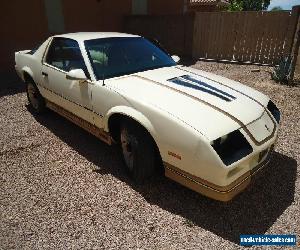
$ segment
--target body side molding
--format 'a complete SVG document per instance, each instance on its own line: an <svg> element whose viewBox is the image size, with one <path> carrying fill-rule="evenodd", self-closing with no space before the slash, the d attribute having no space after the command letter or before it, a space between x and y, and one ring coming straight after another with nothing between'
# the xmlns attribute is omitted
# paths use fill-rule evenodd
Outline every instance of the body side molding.
<svg viewBox="0 0 300 250"><path fill-rule="evenodd" d="M112 145L112 139L110 135L102 129L101 129L90 123L72 113L57 105L50 101L46 100L46 106L50 109L64 117L78 126L82 128L98 138L109 145Z"/></svg>

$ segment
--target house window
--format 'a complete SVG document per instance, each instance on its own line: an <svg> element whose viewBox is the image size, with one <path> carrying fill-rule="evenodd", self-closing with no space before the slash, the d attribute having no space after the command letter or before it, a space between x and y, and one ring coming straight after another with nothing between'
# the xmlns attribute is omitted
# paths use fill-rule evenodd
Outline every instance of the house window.
<svg viewBox="0 0 300 250"><path fill-rule="evenodd" d="M147 11L148 7L148 0L132 0L132 14L135 15L147 15L148 9Z"/></svg>

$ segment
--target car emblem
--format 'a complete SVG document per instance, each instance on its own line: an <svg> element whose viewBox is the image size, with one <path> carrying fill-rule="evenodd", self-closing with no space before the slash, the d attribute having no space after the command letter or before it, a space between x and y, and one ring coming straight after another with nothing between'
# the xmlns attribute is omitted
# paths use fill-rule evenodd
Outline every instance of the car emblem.
<svg viewBox="0 0 300 250"><path fill-rule="evenodd" d="M270 131L269 127L265 124L265 128L266 128L269 133Z"/></svg>

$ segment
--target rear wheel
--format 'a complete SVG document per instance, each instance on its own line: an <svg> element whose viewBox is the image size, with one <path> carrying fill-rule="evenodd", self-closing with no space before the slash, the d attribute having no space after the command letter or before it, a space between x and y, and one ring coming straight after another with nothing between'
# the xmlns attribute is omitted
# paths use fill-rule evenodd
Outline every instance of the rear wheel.
<svg viewBox="0 0 300 250"><path fill-rule="evenodd" d="M34 112L39 113L41 113L45 111L46 107L44 98L43 98L35 84L31 81L29 81L28 83L27 81L26 87L27 97L30 105L34 111Z"/></svg>
<svg viewBox="0 0 300 250"><path fill-rule="evenodd" d="M153 141L148 132L136 123L132 121L125 121L121 124L120 135L121 148L125 164L130 175L137 183L141 183L153 176L155 170L156 156L156 152L155 147Z"/></svg>

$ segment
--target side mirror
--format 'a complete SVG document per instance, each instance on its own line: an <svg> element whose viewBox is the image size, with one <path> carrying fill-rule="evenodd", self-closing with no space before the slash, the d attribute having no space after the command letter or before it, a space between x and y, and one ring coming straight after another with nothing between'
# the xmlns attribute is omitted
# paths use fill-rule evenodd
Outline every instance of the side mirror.
<svg viewBox="0 0 300 250"><path fill-rule="evenodd" d="M180 57L176 55L173 55L172 58L177 64L180 60Z"/></svg>
<svg viewBox="0 0 300 250"><path fill-rule="evenodd" d="M74 70L70 70L66 75L66 78L69 80L87 80L87 78L83 70L81 69L72 69Z"/></svg>

